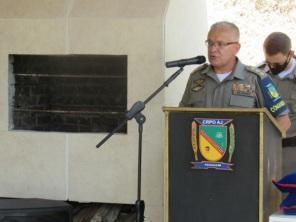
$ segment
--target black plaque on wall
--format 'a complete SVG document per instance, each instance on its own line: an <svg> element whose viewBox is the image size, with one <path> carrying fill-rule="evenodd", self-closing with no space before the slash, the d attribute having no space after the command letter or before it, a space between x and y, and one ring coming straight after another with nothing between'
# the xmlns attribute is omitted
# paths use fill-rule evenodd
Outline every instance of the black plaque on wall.
<svg viewBox="0 0 296 222"><path fill-rule="evenodd" d="M10 65L10 83L9 87L10 99L10 128L17 130L58 131L65 132L109 132L123 119L127 106L127 55L10 55L9 59ZM121 129L120 133L127 133L126 126Z"/></svg>

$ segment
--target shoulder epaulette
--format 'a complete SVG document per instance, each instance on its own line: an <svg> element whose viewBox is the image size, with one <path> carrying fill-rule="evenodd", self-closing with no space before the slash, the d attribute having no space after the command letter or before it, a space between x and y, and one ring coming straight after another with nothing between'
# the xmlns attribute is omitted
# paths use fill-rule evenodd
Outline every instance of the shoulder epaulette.
<svg viewBox="0 0 296 222"><path fill-rule="evenodd" d="M192 73L194 73L198 71L201 71L205 69L210 65L206 63L205 63L199 66L195 69L194 69Z"/></svg>
<svg viewBox="0 0 296 222"><path fill-rule="evenodd" d="M264 70L265 66L266 68L266 63L264 62L259 63L261 64L256 65L256 67L262 70Z"/></svg>
<svg viewBox="0 0 296 222"><path fill-rule="evenodd" d="M246 68L248 71L253 73L257 75L261 78L262 78L267 74L265 72L260 69L253 66L246 66Z"/></svg>

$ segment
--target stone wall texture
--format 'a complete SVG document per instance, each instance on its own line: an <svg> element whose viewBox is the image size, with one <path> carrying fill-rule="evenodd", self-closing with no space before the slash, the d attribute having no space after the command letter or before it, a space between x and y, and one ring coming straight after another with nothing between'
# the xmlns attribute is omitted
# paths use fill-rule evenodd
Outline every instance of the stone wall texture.
<svg viewBox="0 0 296 222"><path fill-rule="evenodd" d="M296 18L296 0L210 0L208 3L208 13L209 25L217 21L226 20L237 24L241 32L241 44L242 46L238 56L243 60L243 62L251 65L255 65L261 62L263 58L262 44L267 35L275 31L280 31L289 35L292 41L292 48L296 50L296 34L295 30Z"/></svg>

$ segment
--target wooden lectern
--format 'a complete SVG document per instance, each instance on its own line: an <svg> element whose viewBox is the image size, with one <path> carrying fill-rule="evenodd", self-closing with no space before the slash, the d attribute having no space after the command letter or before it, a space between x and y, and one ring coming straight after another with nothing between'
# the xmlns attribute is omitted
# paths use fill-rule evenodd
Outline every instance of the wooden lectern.
<svg viewBox="0 0 296 222"><path fill-rule="evenodd" d="M164 222L268 222L268 216L278 209L281 199L280 193L270 181L274 178L279 179L281 175L281 168L282 150L281 141L285 134L279 129L275 120L265 108L256 109L206 108L182 108L164 107L165 117L165 139L164 162Z"/></svg>

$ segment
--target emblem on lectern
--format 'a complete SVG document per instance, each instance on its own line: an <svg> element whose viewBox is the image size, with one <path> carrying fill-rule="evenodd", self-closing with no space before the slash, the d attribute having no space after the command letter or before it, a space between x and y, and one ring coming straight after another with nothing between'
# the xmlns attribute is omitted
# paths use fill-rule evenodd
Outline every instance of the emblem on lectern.
<svg viewBox="0 0 296 222"><path fill-rule="evenodd" d="M232 167L234 165L232 159L235 148L235 131L233 123L232 124L233 119L220 119L198 118L194 118L192 122L191 140L194 156L193 169L205 169L228 170L233 170Z"/></svg>

